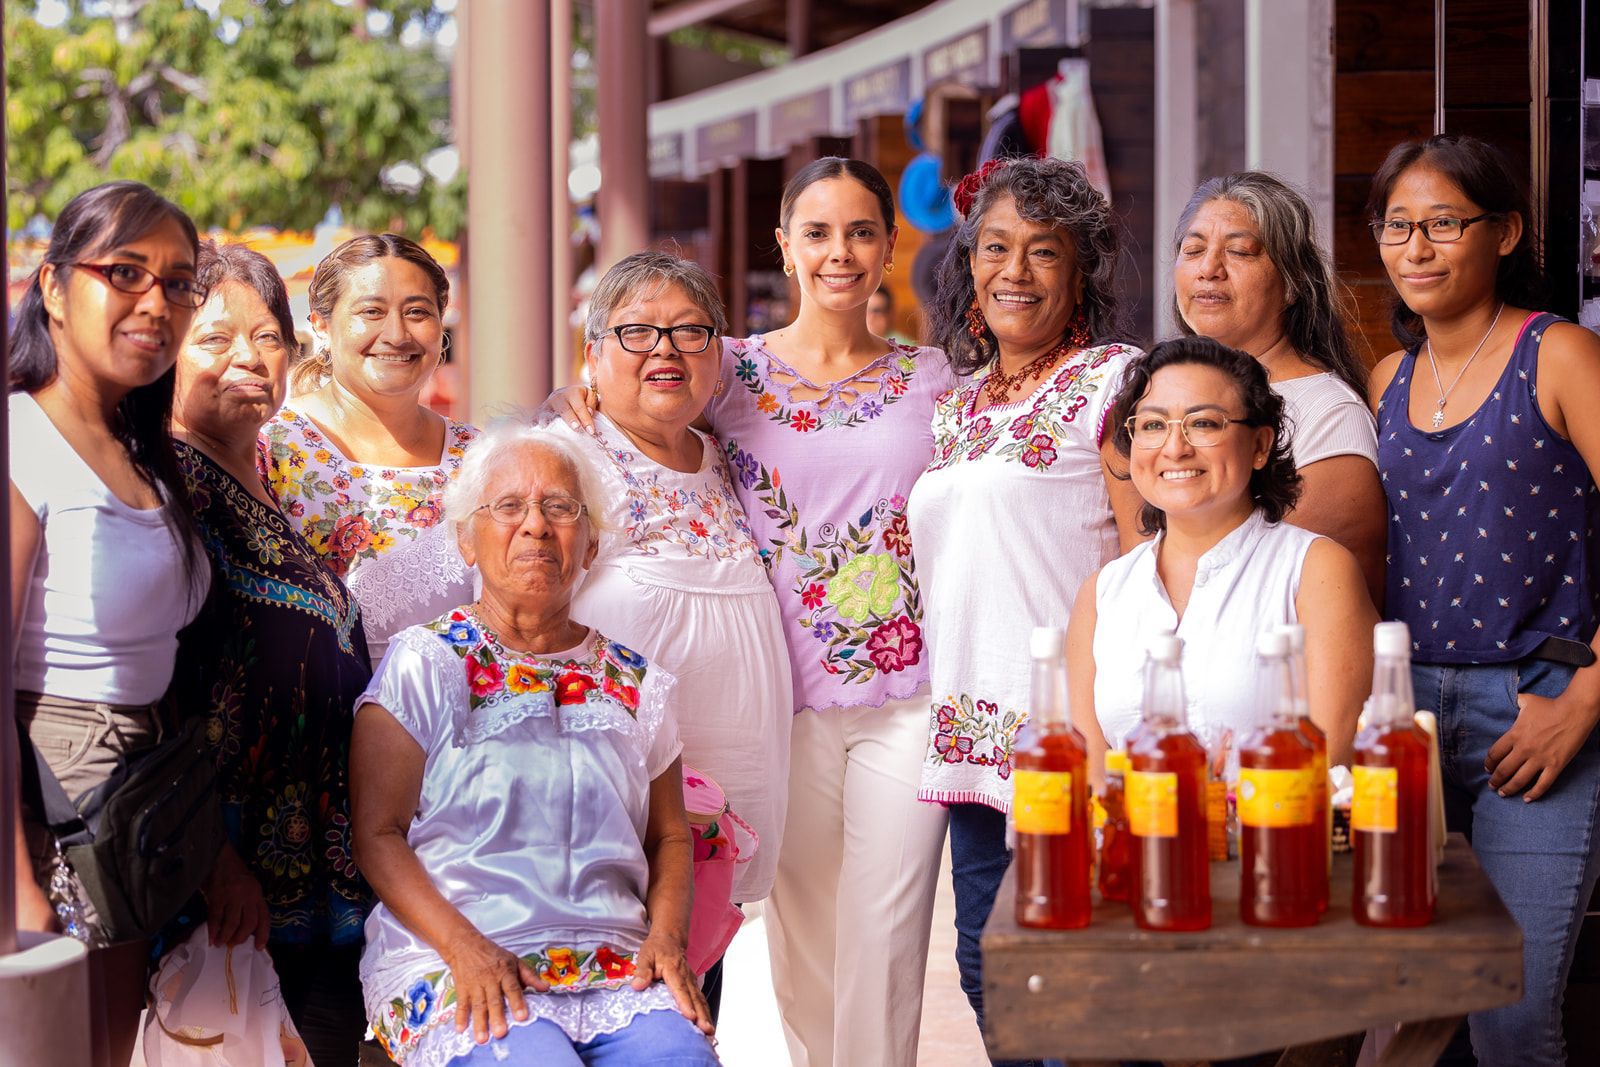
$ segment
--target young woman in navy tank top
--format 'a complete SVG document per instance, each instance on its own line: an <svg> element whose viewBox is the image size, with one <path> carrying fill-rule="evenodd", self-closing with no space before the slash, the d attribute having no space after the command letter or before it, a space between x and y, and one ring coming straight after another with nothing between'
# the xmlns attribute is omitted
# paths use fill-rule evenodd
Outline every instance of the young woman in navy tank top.
<svg viewBox="0 0 1600 1067"><path fill-rule="evenodd" d="M1595 665L1598 493L1592 473L1600 463L1600 337L1538 310L1544 290L1522 181L1499 150L1473 138L1445 135L1396 147L1376 175L1368 208L1382 259L1399 297L1392 326L1403 347L1380 362L1371 379L1379 432L1379 467L1389 505L1387 615L1410 625L1418 706L1438 712L1449 828L1464 833L1524 933L1525 996L1518 1005L1468 1018L1478 1064L1565 1064L1561 1011L1564 986L1582 918L1600 870L1594 830L1600 790L1600 665Z"/></svg>

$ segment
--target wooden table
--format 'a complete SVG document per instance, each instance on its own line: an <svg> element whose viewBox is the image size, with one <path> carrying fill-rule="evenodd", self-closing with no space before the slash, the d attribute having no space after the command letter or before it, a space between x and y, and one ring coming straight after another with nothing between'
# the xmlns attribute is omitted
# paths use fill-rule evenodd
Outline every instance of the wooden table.
<svg viewBox="0 0 1600 1067"><path fill-rule="evenodd" d="M1064 1058L1074 1063L1131 1059L1192 1063L1290 1048L1280 1063L1302 1065L1348 1062L1353 1035L1377 1026L1404 1024L1380 1061L1383 1067L1433 1065L1464 1014L1512 1004L1522 997L1522 936L1461 835L1451 834L1439 873L1439 900L1434 924L1413 930L1362 928L1350 918L1351 856L1334 856L1330 910L1315 927L1274 930L1246 925L1239 919L1239 862L1212 863L1213 927L1198 933L1149 933L1136 928L1127 905L1097 902L1091 926L1078 932L1021 929L1014 920L1014 870L1006 875L983 937L986 1048L995 1059Z"/></svg>

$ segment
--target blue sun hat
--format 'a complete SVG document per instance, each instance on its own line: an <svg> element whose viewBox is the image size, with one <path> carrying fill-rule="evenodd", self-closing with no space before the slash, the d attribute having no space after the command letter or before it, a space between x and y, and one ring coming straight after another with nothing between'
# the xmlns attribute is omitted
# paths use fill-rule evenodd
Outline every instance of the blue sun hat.
<svg viewBox="0 0 1600 1067"><path fill-rule="evenodd" d="M910 225L925 233L939 233L951 228L957 221L949 187L942 181L940 157L930 152L922 152L907 164L901 176L898 199L901 213Z"/></svg>

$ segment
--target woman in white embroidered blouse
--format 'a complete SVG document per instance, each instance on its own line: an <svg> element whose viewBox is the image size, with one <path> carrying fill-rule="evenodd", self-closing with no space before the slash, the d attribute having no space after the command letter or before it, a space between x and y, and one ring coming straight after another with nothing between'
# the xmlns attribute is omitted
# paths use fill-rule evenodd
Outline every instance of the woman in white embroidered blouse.
<svg viewBox="0 0 1600 1067"><path fill-rule="evenodd" d="M1254 640L1262 630L1290 622L1304 626L1311 717L1327 733L1330 763L1347 763L1359 709L1370 681L1371 656L1366 636L1377 620L1355 557L1338 543L1285 522L1300 489L1284 428L1285 406L1257 359L1208 338L1190 337L1164 342L1132 364L1110 414L1112 439L1144 501L1141 526L1156 537L1110 563L1081 587L1068 629L1069 681L1073 720L1088 742L1092 777L1098 779L1107 747L1121 743L1140 717L1144 649L1156 631L1176 631L1185 643L1185 683L1191 726L1231 729L1236 736L1255 724L1258 713Z"/></svg>
<svg viewBox="0 0 1600 1067"><path fill-rule="evenodd" d="M399 633L358 705L350 759L355 859L381 902L368 920L362 975L370 1022L393 1058L409 1067L502 1063L536 1065L593 1061L712 1066L709 1011L685 959L691 896L691 839L684 810L672 678L645 658L569 618L572 589L597 552L596 526L581 464L565 442L510 418L491 425L446 496L447 525L484 580L480 599Z"/></svg>
<svg viewBox="0 0 1600 1067"><path fill-rule="evenodd" d="M1280 179L1258 170L1209 179L1196 190L1179 218L1173 245L1174 318L1183 334L1208 336L1254 355L1267 370L1273 389L1285 400L1289 447L1303 481L1302 493L1284 521L1334 539L1357 556L1375 605L1383 602L1387 512L1378 476L1376 427L1367 405L1367 370L1350 337L1338 304L1339 285L1327 256L1316 240L1314 217L1305 199Z"/></svg>
<svg viewBox="0 0 1600 1067"><path fill-rule="evenodd" d="M1101 418L1124 364L1137 350L1114 341L1122 333L1116 277L1120 248L1113 213L1078 164L1048 158L994 162L962 182L955 196L963 221L941 273L939 297L931 308L934 336L969 380L939 400L933 419L934 456L910 495L908 518L923 594L933 690L919 797L949 806L960 981L982 1025L980 935L1010 857L1005 844L1005 812L1010 808L1011 747L1028 711L1027 633L1035 625L1062 625L1081 581L1132 537L1136 496L1127 484L1109 476L1102 459Z"/></svg>
<svg viewBox="0 0 1600 1067"><path fill-rule="evenodd" d="M378 663L392 634L471 598L473 579L447 531L439 525L441 496L477 429L437 415L419 402L421 392L442 359L445 346L442 318L450 295L447 275L425 248L401 236L384 234L356 237L339 246L317 266L309 291L315 354L294 369L290 401L263 430L267 480L284 513L345 582L361 607L371 660Z"/></svg>

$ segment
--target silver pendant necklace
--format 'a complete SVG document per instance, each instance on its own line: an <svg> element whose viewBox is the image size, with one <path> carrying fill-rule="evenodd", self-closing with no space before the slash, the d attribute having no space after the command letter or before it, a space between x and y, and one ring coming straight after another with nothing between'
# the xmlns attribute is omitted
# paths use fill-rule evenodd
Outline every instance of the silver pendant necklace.
<svg viewBox="0 0 1600 1067"><path fill-rule="evenodd" d="M1449 395L1454 389L1491 336L1505 305L1501 302L1487 332L1454 378L1448 389L1444 387L1436 362L1430 337L1427 342L1428 356L1440 395L1437 402L1435 411L1431 417L1432 429L1437 430L1441 428L1445 419L1445 409Z"/></svg>

